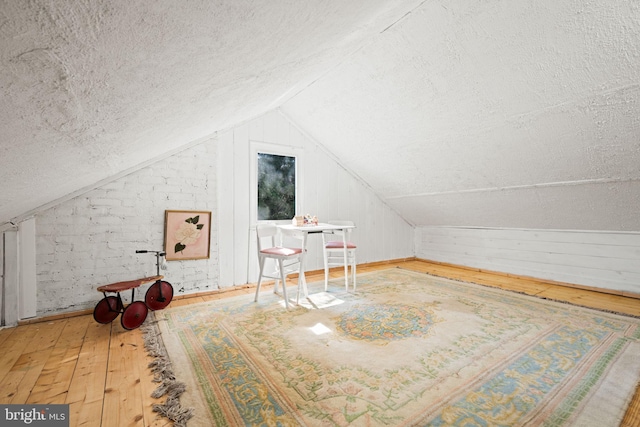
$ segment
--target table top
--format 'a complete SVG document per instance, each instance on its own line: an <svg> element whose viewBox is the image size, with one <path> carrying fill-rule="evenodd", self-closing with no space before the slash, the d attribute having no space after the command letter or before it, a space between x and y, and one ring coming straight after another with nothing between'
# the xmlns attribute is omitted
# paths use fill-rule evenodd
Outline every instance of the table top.
<svg viewBox="0 0 640 427"><path fill-rule="evenodd" d="M324 223L319 223L316 225L308 225L298 226L291 224L287 224L277 225L278 228L289 230L294 230L307 232L311 233L315 232L319 232L327 230L339 230L352 229L356 227L352 225L339 225Z"/></svg>

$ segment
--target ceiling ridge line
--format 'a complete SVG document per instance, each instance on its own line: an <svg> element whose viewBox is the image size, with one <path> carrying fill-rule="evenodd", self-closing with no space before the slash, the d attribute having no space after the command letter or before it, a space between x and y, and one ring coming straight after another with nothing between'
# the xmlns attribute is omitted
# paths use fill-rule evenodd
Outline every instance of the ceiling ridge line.
<svg viewBox="0 0 640 427"><path fill-rule="evenodd" d="M342 59L338 59L335 63L322 72L320 75L288 97L284 96L287 94L278 97L283 100L272 108L279 108L289 101L297 97L301 93L314 85L319 81L349 60L366 47L374 43L374 40L382 34L409 16L418 9L430 0L424 0L382 30L377 33L373 33L370 41L366 41L358 46L356 46L354 50L345 54ZM270 104L273 105L279 101L275 101Z"/></svg>
<svg viewBox="0 0 640 427"><path fill-rule="evenodd" d="M506 117L509 120L518 119L526 117L534 117L552 110L570 105L575 105L593 100L596 97L601 96L600 97L618 93L634 88L639 88L640 84L636 83L632 83L625 85L598 91L593 91L590 93L582 93L577 99L567 100L539 108L534 110L513 114Z"/></svg>
<svg viewBox="0 0 640 427"><path fill-rule="evenodd" d="M417 197L431 196L453 194L468 193L491 192L517 189L540 188L567 186L572 186L592 184L617 183L640 181L640 178L629 178L625 179L613 178L603 178L601 179L594 179L575 181L564 181L545 183L498 187L492 187L472 189L446 191L438 192L420 193L401 195L391 196L384 198L387 200Z"/></svg>
<svg viewBox="0 0 640 427"><path fill-rule="evenodd" d="M381 34L385 32L397 24L402 21L408 16L412 14L415 11L423 6L428 0L423 0L422 2L407 12L402 16L378 33Z"/></svg>

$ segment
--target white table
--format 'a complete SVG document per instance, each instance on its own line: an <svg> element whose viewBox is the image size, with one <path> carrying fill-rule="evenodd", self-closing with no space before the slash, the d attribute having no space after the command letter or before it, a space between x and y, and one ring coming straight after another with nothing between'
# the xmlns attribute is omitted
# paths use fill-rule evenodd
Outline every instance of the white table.
<svg viewBox="0 0 640 427"><path fill-rule="evenodd" d="M319 223L316 225L309 225L297 226L292 224L278 225L277 227L281 230L286 231L301 232L304 234L303 243L304 241L303 254L300 263L300 273L302 276L302 282L304 297L308 299L308 292L305 274L304 262L306 257L306 248L307 236L310 234L317 234L326 231L352 229L356 227L352 225L337 225L325 223Z"/></svg>

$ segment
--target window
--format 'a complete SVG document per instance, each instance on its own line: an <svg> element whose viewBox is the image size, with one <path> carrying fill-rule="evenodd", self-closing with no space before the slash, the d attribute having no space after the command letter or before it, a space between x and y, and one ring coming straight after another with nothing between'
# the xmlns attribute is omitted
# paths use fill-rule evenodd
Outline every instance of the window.
<svg viewBox="0 0 640 427"><path fill-rule="evenodd" d="M250 141L249 158L249 211L251 224L267 221L271 222L290 223L292 218L303 210L301 207L304 190L304 147L259 141Z"/></svg>
<svg viewBox="0 0 640 427"><path fill-rule="evenodd" d="M294 217L296 212L296 157L292 156L257 152L257 217L258 221L269 220L273 221L282 220L288 220Z"/></svg>

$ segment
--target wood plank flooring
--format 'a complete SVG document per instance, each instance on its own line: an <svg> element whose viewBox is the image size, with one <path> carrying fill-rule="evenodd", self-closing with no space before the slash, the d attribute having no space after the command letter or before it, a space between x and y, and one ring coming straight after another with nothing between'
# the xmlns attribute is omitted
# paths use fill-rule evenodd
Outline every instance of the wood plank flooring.
<svg viewBox="0 0 640 427"><path fill-rule="evenodd" d="M157 417L152 411L152 404L161 401L150 397L156 385L147 366L151 359L146 355L140 330L126 331L120 326L119 319L108 325L97 324L90 314L51 319L42 319L12 328L0 329L0 403L38 403L42 404L66 403L70 405L70 425L98 427L143 426L171 426L172 422ZM417 260L372 264L358 267L359 273L394 267L400 267L444 277L483 284L591 307L640 316L640 300L621 296L571 288L539 280L496 274ZM188 304L242 294L252 294L256 289L252 286L242 286L229 291L208 293L172 301L172 306ZM640 426L640 393L637 392L622 424L623 427ZM322 272L312 272L306 277L310 281L323 280ZM341 268L332 271L332 277L342 277Z"/></svg>

